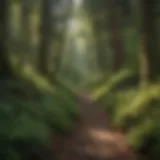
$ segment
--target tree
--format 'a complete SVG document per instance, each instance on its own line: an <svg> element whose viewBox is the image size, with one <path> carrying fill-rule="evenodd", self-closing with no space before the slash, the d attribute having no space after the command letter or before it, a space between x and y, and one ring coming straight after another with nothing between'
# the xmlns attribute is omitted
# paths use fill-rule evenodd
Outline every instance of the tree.
<svg viewBox="0 0 160 160"><path fill-rule="evenodd" d="M122 62L123 60L124 50L122 42L121 31L121 20L122 22L121 13L121 9L119 5L115 2L111 0L107 0L109 1L106 1L106 7L108 11L108 21L109 25L110 39L110 45L112 50L113 60L113 71L117 72L118 71L121 69L123 62Z"/></svg>
<svg viewBox="0 0 160 160"><path fill-rule="evenodd" d="M14 73L12 73L12 69L11 65L9 61L8 54L9 54L8 51L8 28L9 30L8 26L9 10L10 5L9 0L1 0L0 5L0 70L1 76L10 76Z"/></svg>
<svg viewBox="0 0 160 160"><path fill-rule="evenodd" d="M41 21L40 32L40 36L39 53L39 71L44 75L46 75L48 72L48 61L50 50L51 41L52 25L52 12L53 14L52 8L53 8L52 4L52 0L42 0L41 9Z"/></svg>
<svg viewBox="0 0 160 160"><path fill-rule="evenodd" d="M112 64L112 69L113 71L117 71L122 67L124 50L122 42L121 31L121 20L122 22L121 13L121 6L117 1L107 0L101 0L98 4L96 0L91 0L93 1L89 1L85 2L86 7L92 18L93 22L93 26L95 34L95 38L97 39L97 59L99 68L104 72L106 72L107 66L107 56L108 58L110 53L106 53L106 51L108 40L107 35L109 35L109 44L112 51L112 55L113 59ZM103 35L103 39L102 37L101 35Z"/></svg>
<svg viewBox="0 0 160 160"><path fill-rule="evenodd" d="M155 1L152 1L152 2L148 0L141 0L141 4L142 13L141 11L142 16L141 31L142 38L141 39L141 49L140 56L141 74L140 73L141 85L146 87L151 79L151 72L154 72L154 70L152 70L151 64L153 64L154 66L152 59L152 54L154 54L153 44L154 40L153 41L154 29L154 9Z"/></svg>
<svg viewBox="0 0 160 160"><path fill-rule="evenodd" d="M19 38L21 46L19 46L20 48L20 65L22 65L23 67L24 60L26 56L26 54L30 54L31 50L31 16L32 2L29 0L22 0L24 1L20 1L21 17L21 27Z"/></svg>

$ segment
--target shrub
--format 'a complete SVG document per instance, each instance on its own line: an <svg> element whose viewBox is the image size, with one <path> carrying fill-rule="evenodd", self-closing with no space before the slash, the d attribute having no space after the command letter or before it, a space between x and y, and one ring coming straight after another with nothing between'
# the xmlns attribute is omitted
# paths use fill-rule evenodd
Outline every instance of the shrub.
<svg viewBox="0 0 160 160"><path fill-rule="evenodd" d="M20 80L13 81L13 80L4 81L0 83L1 94L0 99L0 123L1 127L0 134L0 158L5 160L9 160L30 159L31 154L45 148L49 150L51 144L50 137L57 133L67 132L71 130L74 126L73 121L73 117L76 113L75 99L73 93L65 88L57 86L55 90L55 86L49 84L46 80L41 78L43 85L39 85L39 81L37 80L38 84L34 84L37 82L32 83L28 81Z"/></svg>

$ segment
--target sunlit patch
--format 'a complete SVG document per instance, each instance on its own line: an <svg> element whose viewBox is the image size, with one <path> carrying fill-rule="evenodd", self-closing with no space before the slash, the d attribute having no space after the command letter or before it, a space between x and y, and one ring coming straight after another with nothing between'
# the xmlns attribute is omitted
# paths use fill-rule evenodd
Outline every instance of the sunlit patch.
<svg viewBox="0 0 160 160"><path fill-rule="evenodd" d="M83 2L83 0L74 0L74 3L76 6L80 6Z"/></svg>
<svg viewBox="0 0 160 160"><path fill-rule="evenodd" d="M97 140L103 142L108 141L106 142L111 141L115 141L115 134L111 132L106 131L108 130L91 129L90 131L89 129L89 135L95 140Z"/></svg>

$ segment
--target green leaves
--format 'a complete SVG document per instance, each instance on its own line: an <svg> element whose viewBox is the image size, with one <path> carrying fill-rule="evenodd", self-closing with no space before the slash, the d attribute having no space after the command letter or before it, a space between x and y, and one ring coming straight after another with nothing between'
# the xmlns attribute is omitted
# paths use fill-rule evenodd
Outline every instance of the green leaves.
<svg viewBox="0 0 160 160"><path fill-rule="evenodd" d="M144 148L144 144L147 149L148 154L152 157L156 154L158 158L160 155L158 151L157 153L159 146L160 148L160 141L159 137L160 131L160 125L159 123L160 119L159 114L160 116L160 111L159 107L160 103L160 98L159 94L160 90L160 86L158 82L157 84L153 84L149 86L145 89L132 88L131 90L119 91L119 92L115 97L116 100L113 119L114 121L114 126L125 130L127 135L127 141L135 150L139 150ZM148 140L149 142L151 137L152 138L151 143L148 144Z"/></svg>
<svg viewBox="0 0 160 160"><path fill-rule="evenodd" d="M95 89L91 92L93 92L92 96L95 101L100 100L98 99L102 99L108 95L111 91L116 86L127 77L130 75L130 72L126 71L123 71L118 74L114 75L110 77L107 77L107 79L103 84L99 86Z"/></svg>
<svg viewBox="0 0 160 160"><path fill-rule="evenodd" d="M76 113L76 105L75 101L74 94L67 89L61 86L57 86L55 91L55 86L50 85L46 80L40 77L40 78L34 80L34 84L29 81L23 81L24 83L15 82L11 81L3 83L0 84L1 89L4 91L0 98L0 127L1 125L0 134L0 140L5 138L4 143L0 143L0 149L3 148L3 152L1 153L6 153L3 158L0 156L3 159L11 159L15 160L22 159L26 158L31 151L30 149L33 145L37 147L41 145L48 148L51 142L50 137L56 133L70 131L73 127L73 117ZM28 146L22 153L21 148L17 148L16 145L11 144L17 142L23 142L24 147ZM43 79L45 86L38 83L39 79Z"/></svg>

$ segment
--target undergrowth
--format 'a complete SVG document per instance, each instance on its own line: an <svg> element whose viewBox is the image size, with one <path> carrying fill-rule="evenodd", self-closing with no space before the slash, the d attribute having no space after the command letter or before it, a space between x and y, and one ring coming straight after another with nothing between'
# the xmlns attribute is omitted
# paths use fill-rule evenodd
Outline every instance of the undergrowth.
<svg viewBox="0 0 160 160"><path fill-rule="evenodd" d="M106 80L105 80L103 84L94 89L93 95L98 95L96 99L99 103L105 107L107 112L109 112L112 118L113 123L113 127L122 130L126 133L127 142L133 149L143 154L147 155L149 159L156 160L160 159L160 155L159 151L160 145L160 137L159 139L160 131L160 83L154 84L150 84L147 88L143 89L137 85L125 87L127 84L120 83L126 78L124 76L120 76L120 78L112 76L114 77ZM125 86L118 86L123 84ZM112 78L115 81L111 81ZM101 88L103 89L101 92Z"/></svg>
<svg viewBox="0 0 160 160"><path fill-rule="evenodd" d="M0 85L0 123L1 127L0 134L0 159L7 160L27 160L32 158L32 154L35 153L41 154L41 151L47 150L48 152L51 148L51 139L55 140L54 139L54 135L69 132L74 128L73 118L77 113L74 93L73 93L68 89L62 86L50 84L47 79L43 78L37 74L33 74L32 76L23 76L18 80L1 80Z"/></svg>
<svg viewBox="0 0 160 160"><path fill-rule="evenodd" d="M159 139L160 131L160 123L159 125L160 117L160 85L158 84L156 85L151 85L147 88L143 90L136 88L138 89L132 89L132 91L126 91L122 93L117 94L116 101L114 116L113 118L115 126L122 129L126 131L127 135L127 140L130 145L136 150L139 151L144 154L148 155L150 159L159 159L160 157L159 151L158 151L160 147L160 137Z"/></svg>

